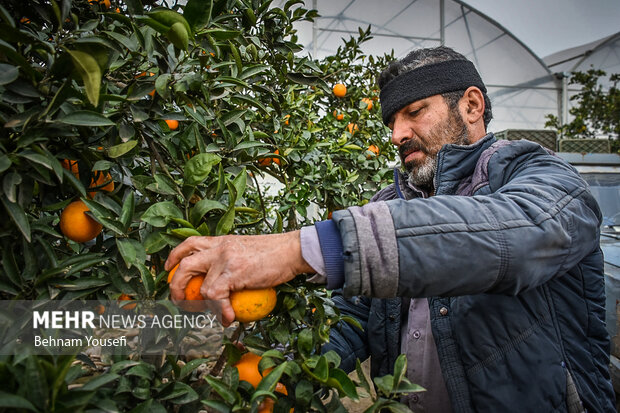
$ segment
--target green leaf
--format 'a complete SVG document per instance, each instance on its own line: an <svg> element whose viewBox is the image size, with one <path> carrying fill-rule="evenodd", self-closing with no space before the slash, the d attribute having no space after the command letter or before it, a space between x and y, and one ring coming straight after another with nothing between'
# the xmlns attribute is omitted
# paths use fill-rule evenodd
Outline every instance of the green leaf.
<svg viewBox="0 0 620 413"><path fill-rule="evenodd" d="M2 63L0 65L0 85L5 85L10 83L17 79L19 75L19 70L17 67Z"/></svg>
<svg viewBox="0 0 620 413"><path fill-rule="evenodd" d="M132 150L139 142L136 140L132 140L130 141L113 146L108 149L108 156L112 158L118 158Z"/></svg>
<svg viewBox="0 0 620 413"><path fill-rule="evenodd" d="M216 234L217 236L221 235L225 235L229 233L232 229L234 225L235 209L233 204L219 220L216 229Z"/></svg>
<svg viewBox="0 0 620 413"><path fill-rule="evenodd" d="M356 371L358 379L360 383L361 387L369 393L370 393L370 385L364 372L361 364L359 359L356 359Z"/></svg>
<svg viewBox="0 0 620 413"><path fill-rule="evenodd" d="M177 228L179 229L174 229L170 231L170 233L178 236L183 239L193 236L199 236L202 234L195 229L191 228Z"/></svg>
<svg viewBox="0 0 620 413"><path fill-rule="evenodd" d="M192 33L191 27L184 17L176 11L165 8L158 8L148 13L148 16L161 24L166 27L172 27L176 23L181 23L184 27L188 35Z"/></svg>
<svg viewBox="0 0 620 413"><path fill-rule="evenodd" d="M205 4L204 0L189 0L185 6L184 10L183 15L194 32L196 29L200 29L207 25L210 20L213 6L213 2L208 2L208 8Z"/></svg>
<svg viewBox="0 0 620 413"><path fill-rule="evenodd" d="M106 373L98 376L90 380L83 386L79 389L86 391L95 390L107 384L117 380L120 376L116 374L112 373Z"/></svg>
<svg viewBox="0 0 620 413"><path fill-rule="evenodd" d="M131 376L135 376L147 379L148 380L152 380L153 378L155 366L151 365L144 362L140 362L140 364L134 366L129 369L124 375Z"/></svg>
<svg viewBox="0 0 620 413"><path fill-rule="evenodd" d="M85 88L87 96L92 105L96 107L98 104L102 75L100 67L95 58L86 52L75 50L67 50L73 60L74 66L82 78Z"/></svg>
<svg viewBox="0 0 620 413"><path fill-rule="evenodd" d="M241 57L238 50L235 45L231 42L229 40L228 44L234 60L239 71L242 71L243 68L243 64L241 60Z"/></svg>
<svg viewBox="0 0 620 413"><path fill-rule="evenodd" d="M168 245L165 239L164 240L159 232L155 232L148 235L144 241L144 246L147 254L152 254L156 253L160 251Z"/></svg>
<svg viewBox="0 0 620 413"><path fill-rule="evenodd" d="M266 391L273 392L277 384L280 380L283 373L287 367L288 362L284 362L279 365L269 372L260 382L256 389L258 391Z"/></svg>
<svg viewBox="0 0 620 413"><path fill-rule="evenodd" d="M378 389L386 396L388 396L392 393L393 387L393 376L391 375L384 375L386 376L376 377L373 380Z"/></svg>
<svg viewBox="0 0 620 413"><path fill-rule="evenodd" d="M129 269L132 265L136 263L137 253L132 243L127 239L116 239L116 243L120 253L123 258L125 262L126 267Z"/></svg>
<svg viewBox="0 0 620 413"><path fill-rule="evenodd" d="M313 335L312 329L303 329L298 336L298 341L297 345L299 350L301 354L305 356L309 356L312 351L314 346ZM325 359L325 363L327 363L327 359Z"/></svg>
<svg viewBox="0 0 620 413"><path fill-rule="evenodd" d="M0 155L0 173L4 172L5 171L10 167L12 163L9 157L8 156L3 154L4 155Z"/></svg>
<svg viewBox="0 0 620 413"><path fill-rule="evenodd" d="M207 177L211 171L212 167L220 162L221 158L215 154L207 153L200 153L189 160L186 164L184 169L185 183L189 185L197 185L203 182Z"/></svg>
<svg viewBox="0 0 620 413"><path fill-rule="evenodd" d="M175 47L181 50L187 50L188 48L189 35L187 29L181 22L177 22L172 25L170 29L166 34L167 37Z"/></svg>
<svg viewBox="0 0 620 413"><path fill-rule="evenodd" d="M157 77L155 81L155 87L158 94L164 98L166 98L169 96L170 92L168 85L169 82L172 77L172 75L168 73L166 73Z"/></svg>
<svg viewBox="0 0 620 413"><path fill-rule="evenodd" d="M208 375L204 377L208 384L228 403L232 405L236 400L236 394L222 381Z"/></svg>
<svg viewBox="0 0 620 413"><path fill-rule="evenodd" d="M172 217L183 218L183 214L179 208L174 203L169 201L155 203L149 207L141 217L141 220L155 227L165 227L170 221Z"/></svg>
<svg viewBox="0 0 620 413"><path fill-rule="evenodd" d="M202 199L196 203L190 212L190 222L195 226L199 223L206 214L213 210L221 210L223 211L227 209L223 204L217 201L212 200L208 199Z"/></svg>
<svg viewBox="0 0 620 413"><path fill-rule="evenodd" d="M128 195L124 199L122 210L119 219L123 226L125 231L127 231L131 223L133 216L135 208L135 196L133 191L129 191Z"/></svg>
<svg viewBox="0 0 620 413"><path fill-rule="evenodd" d="M178 378L181 379L185 378L187 376L193 371L201 365L207 362L209 360L203 359L196 359L188 362L182 367Z"/></svg>
<svg viewBox="0 0 620 413"><path fill-rule="evenodd" d="M300 401L304 404L309 404L312 398L313 394L313 386L311 382L307 380L302 380L295 386L295 398Z"/></svg>
<svg viewBox="0 0 620 413"><path fill-rule="evenodd" d="M31 402L24 398L20 396L0 391L0 407L4 408L25 409L32 411L37 412L38 410Z"/></svg>
<svg viewBox="0 0 620 413"><path fill-rule="evenodd" d="M236 191L236 199L238 199L242 197L244 192L245 192L247 181L247 176L246 169L244 166L242 169L234 179L233 181L233 185Z"/></svg>
<svg viewBox="0 0 620 413"><path fill-rule="evenodd" d="M60 121L59 122L72 125L83 126L114 126L115 123L102 114L96 112L88 111L76 111L69 114L57 120Z"/></svg>
<svg viewBox="0 0 620 413"><path fill-rule="evenodd" d="M10 202L5 195L0 196L0 200L24 237L28 242L31 242L31 233L30 224L27 215L19 204Z"/></svg>
<svg viewBox="0 0 620 413"><path fill-rule="evenodd" d="M405 354L400 354L397 358L394 364L394 375L393 388L398 388L399 385L402 379L405 377L407 369L407 360Z"/></svg>
<svg viewBox="0 0 620 413"><path fill-rule="evenodd" d="M221 29L207 29L209 30L205 30L205 33L210 35L214 38L221 41L223 40L227 40L232 39L240 35L241 33L240 31Z"/></svg>
<svg viewBox="0 0 620 413"><path fill-rule="evenodd" d="M179 404L181 405L190 403L194 401L198 400L198 395L195 390L188 385L184 383L179 382L175 382L174 387L171 393L159 398L161 400L170 400L174 404Z"/></svg>
<svg viewBox="0 0 620 413"><path fill-rule="evenodd" d="M337 383L337 388L346 396L354 400L360 400L355 385L345 372L342 369L334 368L329 371L329 377L328 384L333 384Z"/></svg>

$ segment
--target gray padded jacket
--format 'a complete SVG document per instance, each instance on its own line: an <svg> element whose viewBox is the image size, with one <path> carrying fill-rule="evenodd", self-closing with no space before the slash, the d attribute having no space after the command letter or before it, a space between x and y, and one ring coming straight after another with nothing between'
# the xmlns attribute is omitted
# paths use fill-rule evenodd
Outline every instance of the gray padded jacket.
<svg viewBox="0 0 620 413"><path fill-rule="evenodd" d="M496 141L492 134L470 146L446 145L440 150L435 181L436 195L425 200L399 180L376 195L373 203L334 212L333 220L342 241L345 280L340 294L333 295L342 312L356 317L364 327L363 332L347 324L332 329L331 338L324 351L335 350L343 357L342 368L353 370L356 358L371 358L373 376L388 374L400 352L400 328L410 297L428 297L433 332L442 370L454 412L614 412L614 395L609 376L609 337L605 327L603 261L599 243L600 209L575 169L534 142L522 141Z"/></svg>

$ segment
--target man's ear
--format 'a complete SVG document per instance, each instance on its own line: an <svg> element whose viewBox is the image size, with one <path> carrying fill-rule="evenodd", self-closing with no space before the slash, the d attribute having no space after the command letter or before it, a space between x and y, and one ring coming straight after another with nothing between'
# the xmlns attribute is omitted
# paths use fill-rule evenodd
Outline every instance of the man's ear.
<svg viewBox="0 0 620 413"><path fill-rule="evenodd" d="M483 117L485 106L484 97L482 91L478 88L474 86L470 86L465 92L459 103L461 108L461 112L465 123L472 125L478 122L483 122Z"/></svg>

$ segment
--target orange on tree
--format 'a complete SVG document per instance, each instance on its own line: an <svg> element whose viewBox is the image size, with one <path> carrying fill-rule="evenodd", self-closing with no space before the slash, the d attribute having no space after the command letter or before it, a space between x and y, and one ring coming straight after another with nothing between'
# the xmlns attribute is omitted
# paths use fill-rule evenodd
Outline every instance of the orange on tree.
<svg viewBox="0 0 620 413"><path fill-rule="evenodd" d="M94 178L91 178L91 182L88 189L95 189L98 191L103 191L110 192L114 191L115 187L114 181L112 179L111 175L107 172L96 171ZM90 198L94 198L96 191L92 191L88 193Z"/></svg>
<svg viewBox="0 0 620 413"><path fill-rule="evenodd" d="M353 135L359 129L357 124L353 123L349 123L346 128L351 135Z"/></svg>
<svg viewBox="0 0 620 413"><path fill-rule="evenodd" d="M347 89L345 85L341 83L338 83L333 86L333 92L336 97L341 98L345 97L346 93L347 93Z"/></svg>
<svg viewBox="0 0 620 413"><path fill-rule="evenodd" d="M344 118L344 114L342 113L340 113L336 110L333 111L333 116L338 120L343 120Z"/></svg>
<svg viewBox="0 0 620 413"><path fill-rule="evenodd" d="M165 122L170 130L175 130L177 129L179 125L179 121L178 120L170 119L165 119Z"/></svg>
<svg viewBox="0 0 620 413"><path fill-rule="evenodd" d="M229 299L232 307L235 313L235 320L242 322L250 322L259 320L267 316L275 307L277 299L276 289L270 287L262 289L250 289L231 292Z"/></svg>
<svg viewBox="0 0 620 413"><path fill-rule="evenodd" d="M67 205L60 215L60 228L62 233L68 238L76 242L86 242L95 238L102 231L102 225L89 216L84 213L90 210L83 201L78 200Z"/></svg>
<svg viewBox="0 0 620 413"><path fill-rule="evenodd" d="M369 98L362 98L362 102L367 104L367 110L369 110L370 111L373 107L373 101Z"/></svg>
<svg viewBox="0 0 620 413"><path fill-rule="evenodd" d="M275 401L269 397L265 397L263 401L259 406L258 413L272 413L275 405ZM284 395L288 395L286 388L282 383L277 383L275 391ZM294 409L290 409L290 413L294 411Z"/></svg>
<svg viewBox="0 0 620 413"><path fill-rule="evenodd" d="M195 312L200 312L206 310L206 305L203 297L200 293L200 288L205 278L206 277L202 275L191 278L184 290L185 294L184 300L189 301L196 301L191 303L184 303L183 307L186 311ZM167 282L171 283L175 273L179 266L178 264L171 269L168 275Z"/></svg>
<svg viewBox="0 0 620 413"><path fill-rule="evenodd" d="M367 159L370 159L374 157L379 155L380 150L379 149L376 145L372 144L368 147L367 151L371 152L375 155L369 154L367 154Z"/></svg>
<svg viewBox="0 0 620 413"><path fill-rule="evenodd" d="M124 293L119 296L118 300L119 304L120 302L133 300L133 297L132 297ZM127 310L131 310L135 308L136 307L136 303L129 303L122 305L121 308Z"/></svg>
<svg viewBox="0 0 620 413"><path fill-rule="evenodd" d="M258 162L260 166L268 166L272 164L272 163L276 163L277 165L281 166L281 160L278 158L265 157L267 158L260 158ZM279 155L279 151L277 148L274 152L274 154Z"/></svg>
<svg viewBox="0 0 620 413"><path fill-rule="evenodd" d="M78 161L74 160L64 159L61 162L62 167L67 170L71 171L79 180L79 172Z"/></svg>
<svg viewBox="0 0 620 413"><path fill-rule="evenodd" d="M285 125L289 125L289 122L290 114L289 114L285 116L284 119L284 123Z"/></svg>
<svg viewBox="0 0 620 413"><path fill-rule="evenodd" d="M111 6L111 1L109 0L89 0L89 3L94 4L102 4L106 7L104 8L110 8Z"/></svg>

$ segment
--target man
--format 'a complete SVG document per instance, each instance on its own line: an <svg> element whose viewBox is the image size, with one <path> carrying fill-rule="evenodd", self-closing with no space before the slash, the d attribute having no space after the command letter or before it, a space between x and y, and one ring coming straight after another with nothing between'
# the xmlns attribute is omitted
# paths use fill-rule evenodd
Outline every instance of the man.
<svg viewBox="0 0 620 413"><path fill-rule="evenodd" d="M582 180L574 169L538 145L527 141L497 141L485 129L492 116L485 86L472 63L450 48L419 49L386 68L379 78L383 120L392 129L392 141L398 148L405 173L395 172L395 183L378 193L368 205L335 212L332 219L288 234L257 236L197 237L187 240L171 252L166 268L181 263L171 287L173 300L183 299L183 287L191 276L206 272L202 292L227 325L235 317L228 301L229 291L278 285L305 271L326 274L328 287L343 292L334 298L343 311L358 318L364 327L363 333L347 325L334 329L327 347L341 353L343 369L352 369L356 358L371 358L373 375L388 374L398 354L407 353L409 379L429 389L408 399L414 411L443 412L544 412L615 411L608 369L609 338L604 325L603 257L599 247L600 210ZM274 255L283 259L273 263Z"/></svg>

